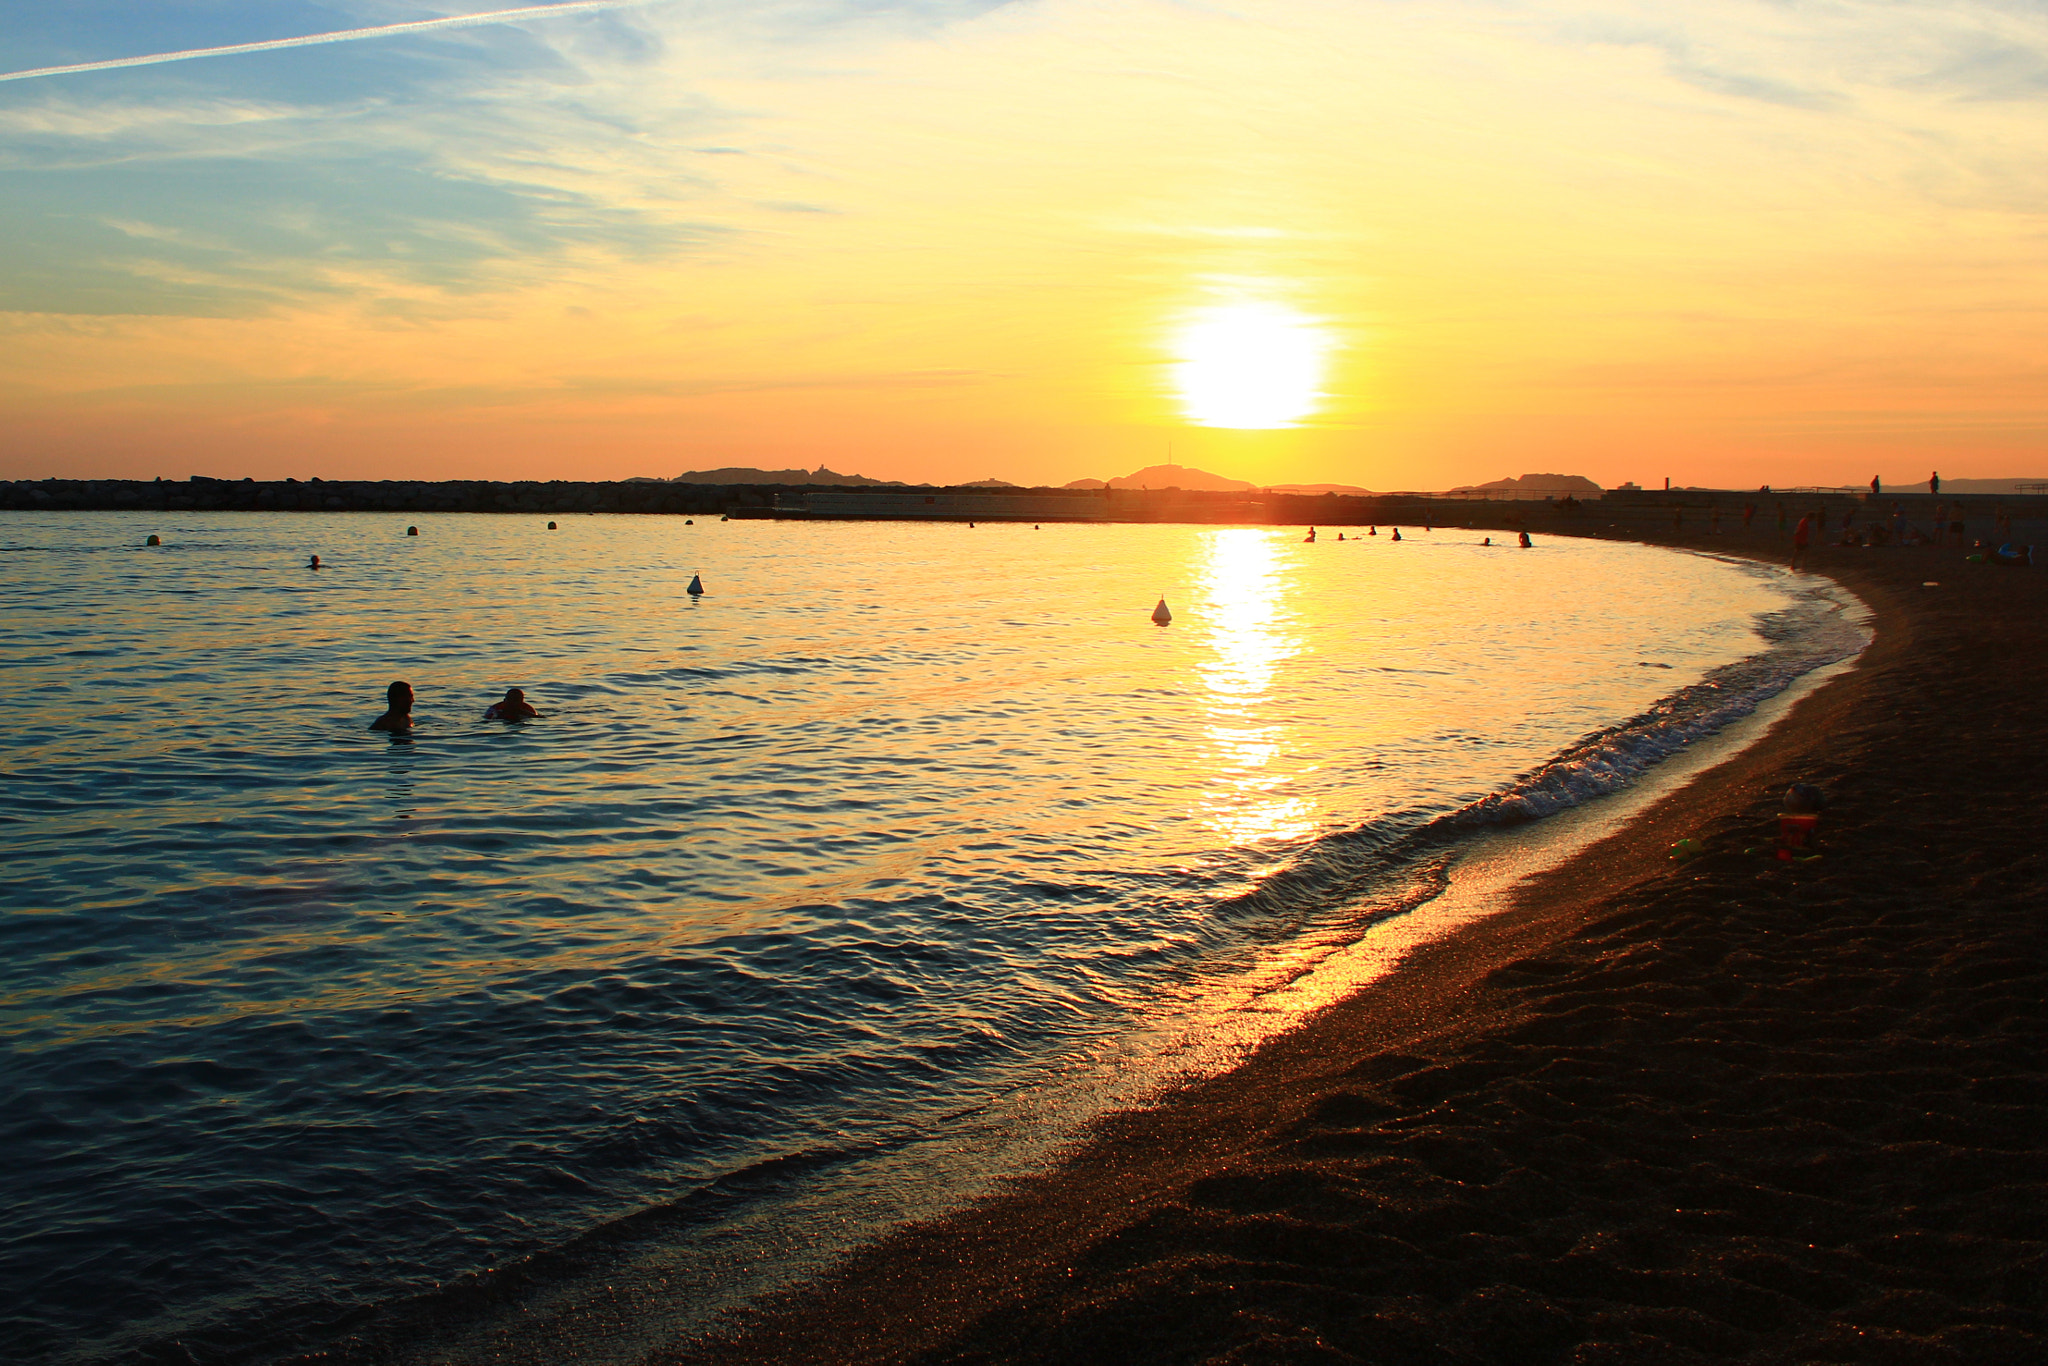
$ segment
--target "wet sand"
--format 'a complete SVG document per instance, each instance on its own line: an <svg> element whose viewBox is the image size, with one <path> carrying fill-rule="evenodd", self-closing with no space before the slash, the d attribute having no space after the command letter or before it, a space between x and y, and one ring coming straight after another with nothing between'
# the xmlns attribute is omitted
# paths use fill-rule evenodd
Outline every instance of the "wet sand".
<svg viewBox="0 0 2048 1366"><path fill-rule="evenodd" d="M658 1362L1478 1363L1751 1361L2020 1362L2048 1355L2048 868L2035 786L2043 770L2046 570L1971 566L1952 548L1817 551L1811 567L1840 579L1874 608L1877 637L1859 666L1801 701L1777 730L1558 868L1522 884L1495 917L1419 951L1388 978L1271 1043L1236 1071L1109 1122L1063 1166L956 1215L879 1240L835 1274L761 1306L729 1334L656 1355ZM1785 534L1671 532L1668 511L1644 509L1640 527L1596 511L1581 532L1780 558ZM1780 794L1798 780L1830 793L1816 861L1772 859ZM1681 865L1668 852L1684 836L1708 851Z"/></svg>

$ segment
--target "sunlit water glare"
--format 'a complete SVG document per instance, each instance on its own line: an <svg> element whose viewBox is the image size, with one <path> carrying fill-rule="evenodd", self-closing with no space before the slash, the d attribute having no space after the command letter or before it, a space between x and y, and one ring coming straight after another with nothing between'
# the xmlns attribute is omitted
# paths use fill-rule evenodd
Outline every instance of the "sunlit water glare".
<svg viewBox="0 0 2048 1366"><path fill-rule="evenodd" d="M94 1360L142 1343L205 1339L390 1297L524 1254L781 1156L836 1156L778 1179L820 1210L862 1152L924 1152L963 1113L1024 1104L1048 1131L1086 1111L1056 1093L1166 1080L1144 1038L1189 1032L1302 945L1340 941L1398 902L1418 829L1477 802L1545 804L1624 779L1650 731L1628 724L1596 755L1516 785L1581 738L1648 712L1699 730L1698 699L1776 686L1833 646L1763 668L1760 653L1822 630L1829 612L1772 572L1622 544L1552 541L1522 552L1455 529L1303 544L1298 531L1160 526L819 525L656 518L413 517L362 515L50 514L0 520L0 655L14 727L0 806L8 857L0 984L9 1054L0 1180L0 1332L29 1360ZM364 730L394 677L418 690L420 730L402 742ZM545 715L519 727L480 720L485 705L517 684ZM843 1242L911 1205L867 1198L831 1235ZM905 1186L955 1183L962 1162L916 1159ZM1164 593L1175 624L1147 619Z"/></svg>

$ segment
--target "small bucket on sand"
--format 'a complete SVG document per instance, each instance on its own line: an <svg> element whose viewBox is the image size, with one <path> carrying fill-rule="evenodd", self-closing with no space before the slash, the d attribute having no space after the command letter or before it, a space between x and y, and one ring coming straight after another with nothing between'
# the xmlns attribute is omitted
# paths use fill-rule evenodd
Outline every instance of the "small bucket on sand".
<svg viewBox="0 0 2048 1366"><path fill-rule="evenodd" d="M1803 813L1785 812L1780 815L1778 858L1789 859L1797 852L1807 851L1813 843L1819 818L1818 813Z"/></svg>

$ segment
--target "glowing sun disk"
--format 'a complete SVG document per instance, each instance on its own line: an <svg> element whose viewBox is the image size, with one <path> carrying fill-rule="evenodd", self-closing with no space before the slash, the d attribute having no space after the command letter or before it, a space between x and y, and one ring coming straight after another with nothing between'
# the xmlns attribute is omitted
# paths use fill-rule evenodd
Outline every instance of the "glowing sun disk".
<svg viewBox="0 0 2048 1366"><path fill-rule="evenodd" d="M1193 314L1175 337L1175 381L1186 417L1198 425L1224 428L1263 429L1290 426L1317 406L1330 342L1323 329L1289 307L1265 302L1235 302L1207 307Z"/></svg>

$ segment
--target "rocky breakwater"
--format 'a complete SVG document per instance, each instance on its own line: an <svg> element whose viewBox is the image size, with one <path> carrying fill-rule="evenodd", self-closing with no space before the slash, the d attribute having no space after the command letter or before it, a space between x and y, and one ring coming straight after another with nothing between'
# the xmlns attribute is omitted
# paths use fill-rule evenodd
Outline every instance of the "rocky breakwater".
<svg viewBox="0 0 2048 1366"><path fill-rule="evenodd" d="M393 512L716 514L771 505L779 489L766 486L680 484L648 481L611 482L369 481L227 480L198 477L182 481L70 480L0 481L0 510L266 511Z"/></svg>

